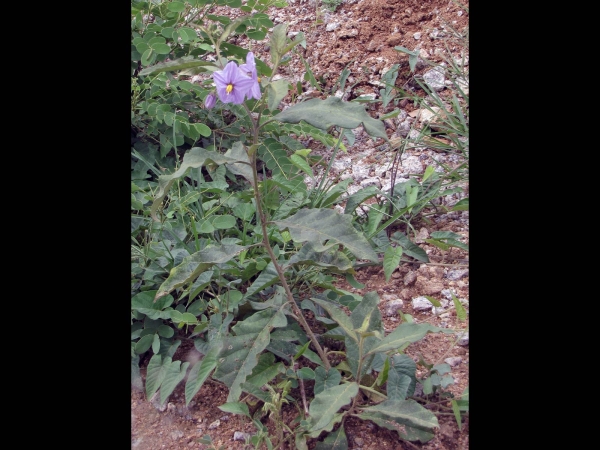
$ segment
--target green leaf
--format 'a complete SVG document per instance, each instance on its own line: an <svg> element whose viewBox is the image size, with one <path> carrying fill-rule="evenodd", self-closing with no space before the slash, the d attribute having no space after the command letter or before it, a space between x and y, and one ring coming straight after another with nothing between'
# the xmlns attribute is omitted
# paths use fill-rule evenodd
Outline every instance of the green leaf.
<svg viewBox="0 0 600 450"><path fill-rule="evenodd" d="M142 65L148 65L152 64L155 60L156 58L156 54L153 50L152 48L149 48L143 52L141 60ZM141 75L142 70L139 74Z"/></svg>
<svg viewBox="0 0 600 450"><path fill-rule="evenodd" d="M202 123L191 123L190 126L194 128L201 136L206 137L210 136L212 132L210 128L206 125Z"/></svg>
<svg viewBox="0 0 600 450"><path fill-rule="evenodd" d="M297 374L298 378L306 380L310 380L315 379L315 372L311 369L308 367L303 367L297 371Z"/></svg>
<svg viewBox="0 0 600 450"><path fill-rule="evenodd" d="M257 365L257 356L266 348L270 341L270 333L272 328L285 326L287 322L282 306L278 310L268 309L257 312L246 319L237 323L232 329L237 335L224 337L223 347L219 356L219 365L212 376L224 383L230 388L227 402L237 401L242 391L241 385L252 372L253 368Z"/></svg>
<svg viewBox="0 0 600 450"><path fill-rule="evenodd" d="M221 349L221 342L215 340L211 348L201 361L197 362L191 369L186 383L185 390L186 406L188 405L194 396L200 389L210 373L216 366L217 362L217 356Z"/></svg>
<svg viewBox="0 0 600 450"><path fill-rule="evenodd" d="M280 23L274 27L270 36L270 45L271 61L275 64L282 58L285 53L285 49L287 40L287 23Z"/></svg>
<svg viewBox="0 0 600 450"><path fill-rule="evenodd" d="M160 33L167 38L171 39L175 30L173 27L166 27L161 29Z"/></svg>
<svg viewBox="0 0 600 450"><path fill-rule="evenodd" d="M396 247L388 246L384 254L383 264L386 282L388 282L393 272L399 265L402 254L402 247L398 246Z"/></svg>
<svg viewBox="0 0 600 450"><path fill-rule="evenodd" d="M393 48L398 51L403 52L409 55L409 65L411 72L414 72L416 67L417 61L418 63L419 50L411 51L404 47L400 46L397 46Z"/></svg>
<svg viewBox="0 0 600 450"><path fill-rule="evenodd" d="M420 189L419 185L413 185L406 183L405 188L406 202L408 209L409 214L412 210L415 204L419 193L419 189Z"/></svg>
<svg viewBox="0 0 600 450"><path fill-rule="evenodd" d="M222 405L218 406L219 409L225 412L235 414L239 414L244 415L251 419L253 418L250 414L249 409L247 404L243 402L229 402Z"/></svg>
<svg viewBox="0 0 600 450"><path fill-rule="evenodd" d="M425 323L401 323L395 330L379 342L379 344L370 349L367 354L377 353L400 348L403 344L416 342L421 339L428 333L437 332L452 333L452 330L441 328Z"/></svg>
<svg viewBox="0 0 600 450"><path fill-rule="evenodd" d="M441 303L436 299L430 296L424 295L424 297L428 299L433 305L433 306L437 307L441 307Z"/></svg>
<svg viewBox="0 0 600 450"><path fill-rule="evenodd" d="M153 66L146 68L139 72L139 76L144 76L162 72L180 71L187 69L197 69L199 68L205 71L215 71L220 68L212 62L197 59L192 56L184 56L184 57L164 62L160 62ZM139 45L143 48L142 44ZM143 65L149 65L143 63Z"/></svg>
<svg viewBox="0 0 600 450"><path fill-rule="evenodd" d="M396 232L391 236L391 240L396 242L401 245L405 254L423 262L428 263L430 262L426 252L408 239L402 232Z"/></svg>
<svg viewBox="0 0 600 450"><path fill-rule="evenodd" d="M172 327L163 324L159 326L158 330L158 334L163 337L168 338L172 337L174 335L174 331Z"/></svg>
<svg viewBox="0 0 600 450"><path fill-rule="evenodd" d="M376 381L377 386L381 386L388 380L388 376L390 367L390 362L389 357L386 357L384 363L383 367L379 373L377 378ZM387 394L389 398L389 386L388 388L388 392ZM381 355L383 354L378 354Z"/></svg>
<svg viewBox="0 0 600 450"><path fill-rule="evenodd" d="M469 210L469 198L464 198L456 203L451 209L450 211L454 211Z"/></svg>
<svg viewBox="0 0 600 450"><path fill-rule="evenodd" d="M158 291L156 290L142 291L131 298L131 309L139 312L154 320L159 319L170 319L169 312L164 310L167 308L174 302L174 298L170 295L164 296L158 301L154 302L154 297Z"/></svg>
<svg viewBox="0 0 600 450"><path fill-rule="evenodd" d="M175 2L168 3L167 7L170 11L177 12L181 12L185 10L185 4L184 2L180 2L174 1Z"/></svg>
<svg viewBox="0 0 600 450"><path fill-rule="evenodd" d="M315 450L348 450L348 443L343 424L338 427L336 431L329 433L326 437L322 442L318 442L314 449Z"/></svg>
<svg viewBox="0 0 600 450"><path fill-rule="evenodd" d="M152 45L152 49L158 54L168 54L171 52L171 48L166 44L157 43Z"/></svg>
<svg viewBox="0 0 600 450"><path fill-rule="evenodd" d="M159 388L165 378L168 365L171 363L171 357L166 356L163 363L161 355L155 354L150 360L147 367L146 386L146 396L149 401Z"/></svg>
<svg viewBox="0 0 600 450"><path fill-rule="evenodd" d="M365 237L356 230L352 224L352 216L340 214L332 209L304 209L284 220L275 221L275 223L282 231L287 228L295 242L311 242L315 251L322 251L335 244L342 244L358 258L377 262L378 258Z"/></svg>
<svg viewBox="0 0 600 450"><path fill-rule="evenodd" d="M256 212L256 208L253 204L249 203L241 203L234 207L232 211L235 216L246 222L250 221Z"/></svg>
<svg viewBox="0 0 600 450"><path fill-rule="evenodd" d="M347 200L344 212L346 214L353 214L357 207L368 199L374 197L382 192L374 186L372 185L364 188L349 196Z"/></svg>
<svg viewBox="0 0 600 450"><path fill-rule="evenodd" d="M354 330L354 326L351 320L341 308L332 303L315 297L311 297L311 300L319 305L324 308L333 320L336 321L348 336L355 341L358 342L358 337Z"/></svg>
<svg viewBox="0 0 600 450"><path fill-rule="evenodd" d="M439 427L438 420L434 414L413 400L392 400L388 399L378 404L363 409L363 412L356 416L364 420L370 420L381 426L398 432L400 438L413 441L418 440L425 442L433 437L434 428Z"/></svg>
<svg viewBox="0 0 600 450"><path fill-rule="evenodd" d="M246 290L245 296L246 298L254 294L255 292L263 290L272 285L279 280L279 276L272 261L270 261L260 274L254 281L250 287Z"/></svg>
<svg viewBox="0 0 600 450"><path fill-rule="evenodd" d="M405 400L408 396L407 394L409 390L414 377L414 372L413 374L413 378L403 373L399 373L398 371L390 371L388 377L386 391L389 400Z"/></svg>
<svg viewBox="0 0 600 450"><path fill-rule="evenodd" d="M434 172L435 170L433 166L429 165L428 165L424 173L421 181L422 183L426 181Z"/></svg>
<svg viewBox="0 0 600 450"><path fill-rule="evenodd" d="M278 374L284 372L285 366L280 362L275 363L275 355L271 352L260 354L259 356L257 365L253 369L251 376L247 377L246 383L250 383L258 387L262 387L273 379ZM274 332L271 335L271 340L273 340Z"/></svg>
<svg viewBox="0 0 600 450"><path fill-rule="evenodd" d="M293 265L300 264L316 266L328 269L333 272L340 273L348 272L352 269L353 265L346 255L340 251L334 248L330 248L320 252L314 250L312 243L308 242L295 254L291 257L284 269Z"/></svg>
<svg viewBox="0 0 600 450"><path fill-rule="evenodd" d="M253 185L254 181L252 169L249 157L242 143L238 141L233 144L232 148L227 150L224 155L225 156L235 161L233 162L227 163L226 166L232 173L242 176Z"/></svg>
<svg viewBox="0 0 600 450"><path fill-rule="evenodd" d="M314 371L315 377L314 391L314 395L320 394L322 392L326 390L334 387L340 384L341 378L341 374L336 368L330 368L327 372L322 366L318 366Z"/></svg>
<svg viewBox="0 0 600 450"><path fill-rule="evenodd" d="M161 342L158 334L154 334L153 338L152 347L153 353L157 354L160 350L160 346Z"/></svg>
<svg viewBox="0 0 600 450"><path fill-rule="evenodd" d="M308 123L318 128L326 130L333 126L338 126L344 128L353 129L358 127L362 124L366 132L373 137L378 137L388 141L383 122L373 118L368 114L363 106L359 104L350 102L344 102L338 97L332 96L325 100L317 99L313 99L293 105L275 116L276 120L286 123L298 123L303 120Z"/></svg>
<svg viewBox="0 0 600 450"><path fill-rule="evenodd" d="M271 402L272 400L270 393L262 390L261 387L249 382L241 383L242 391L252 395L258 399L266 403ZM282 371L285 372L285 369Z"/></svg>
<svg viewBox="0 0 600 450"><path fill-rule="evenodd" d="M293 357L292 359L295 361L299 359L306 351L307 350L309 345L310 345L310 341L307 341L296 353ZM275 333L272 333L272 340L273 338L273 334Z"/></svg>
<svg viewBox="0 0 600 450"><path fill-rule="evenodd" d="M246 16L242 16L235 19L228 23L223 30L218 40L220 42L226 41L230 34L237 28L247 19L251 16L247 15ZM224 4L225 3L231 3L231 0L225 0ZM241 5L241 0L240 3Z"/></svg>
<svg viewBox="0 0 600 450"><path fill-rule="evenodd" d="M459 299L452 293L451 293L454 305L456 310L457 316L460 321L465 321L466 319L467 314L465 309Z"/></svg>
<svg viewBox="0 0 600 450"><path fill-rule="evenodd" d="M155 302L172 291L186 284L193 282L202 272L216 264L225 263L250 246L241 246L233 244L229 245L223 244L209 244L203 249L184 258L182 262L177 266L171 269L168 277L161 285L156 293Z"/></svg>
<svg viewBox="0 0 600 450"><path fill-rule="evenodd" d="M315 437L329 426L333 427L332 423L335 418L335 413L342 407L350 403L357 394L359 389L358 384L354 382L346 383L324 390L315 396L309 407L309 424L308 429L311 437Z"/></svg>
<svg viewBox="0 0 600 450"><path fill-rule="evenodd" d="M281 143L271 138L267 138L258 148L258 153L261 159L273 173L273 178L277 175L283 176L287 180L291 179L297 172L296 168L289 159L286 152ZM304 184L301 178L300 180Z"/></svg>
<svg viewBox="0 0 600 450"><path fill-rule="evenodd" d="M451 405L457 424L459 431L462 429L461 413L460 409L456 400L452 399L451 401Z"/></svg>
<svg viewBox="0 0 600 450"><path fill-rule="evenodd" d="M136 344L134 348L135 353L139 355L140 354L144 353L150 349L154 340L154 336L153 334L149 334L142 337L140 339Z"/></svg>
<svg viewBox="0 0 600 450"><path fill-rule="evenodd" d="M240 152L241 142L238 147L234 146L231 150L223 154L213 151L209 151L200 147L194 147L187 152L184 156L181 165L177 171L170 175L160 175L155 199L150 210L150 214L155 221L160 222L160 220L157 216L156 213L174 181L185 176L188 170L194 168L198 168L210 163L218 165L224 164L236 174L237 168L236 163L243 163L250 164L249 156L242 150Z"/></svg>
<svg viewBox="0 0 600 450"><path fill-rule="evenodd" d="M288 93L288 81L284 79L281 79L276 81L269 83L266 88L268 109L273 110L277 109L280 103L283 99Z"/></svg>
<svg viewBox="0 0 600 450"><path fill-rule="evenodd" d="M319 355L308 348L303 354L302 356L312 362L316 364L321 366L324 364Z"/></svg>
<svg viewBox="0 0 600 450"><path fill-rule="evenodd" d="M346 280L353 288L357 289L361 289L365 287L365 285L360 283L353 277L352 273L346 273Z"/></svg>
<svg viewBox="0 0 600 450"><path fill-rule="evenodd" d="M435 239L425 239L425 243L426 242L439 248L445 251L449 249L450 247L451 246L446 243Z"/></svg>
<svg viewBox="0 0 600 450"><path fill-rule="evenodd" d="M296 450L309 450L307 445L306 442L306 438L304 434L300 433L296 433L295 438L295 442Z"/></svg>
<svg viewBox="0 0 600 450"><path fill-rule="evenodd" d="M134 44L136 48L137 52L138 52L141 54L142 54L151 48L150 47L150 46L143 40L139 42Z"/></svg>
<svg viewBox="0 0 600 450"><path fill-rule="evenodd" d="M185 361L182 365L180 361L173 361L167 366L164 379L160 387L160 403L164 404L167 399L172 392L180 381L185 377L187 368L190 363Z"/></svg>
<svg viewBox="0 0 600 450"><path fill-rule="evenodd" d="M181 38L183 44L194 40L198 37L196 32L193 28L187 27L183 27L178 29L178 32Z"/></svg>
<svg viewBox="0 0 600 450"><path fill-rule="evenodd" d="M422 384L423 388L423 392L425 395L429 395L433 393L433 385L431 377L429 377L424 380L423 380Z"/></svg>
<svg viewBox="0 0 600 450"><path fill-rule="evenodd" d="M347 338L345 339L347 359L346 359L351 370L356 379L362 379L363 376L371 371L371 365L375 354L368 355L368 351L380 342L384 332L381 315L378 306L379 298L376 292L369 292L364 296L362 300L354 309L350 317L353 326L357 334L365 335L367 333L374 335L364 337L362 341L362 349L360 349L356 341ZM362 357L361 374L357 374L358 368L358 362Z"/></svg>
<svg viewBox="0 0 600 450"><path fill-rule="evenodd" d="M312 178L314 178L314 175L311 168L308 164L306 160L300 156L294 154L290 156L290 158L291 162L297 167L303 171L307 174Z"/></svg>
<svg viewBox="0 0 600 450"><path fill-rule="evenodd" d="M236 227L236 218L230 215L225 214L217 216L213 216L213 218L211 221L213 225L216 229L228 229Z"/></svg>

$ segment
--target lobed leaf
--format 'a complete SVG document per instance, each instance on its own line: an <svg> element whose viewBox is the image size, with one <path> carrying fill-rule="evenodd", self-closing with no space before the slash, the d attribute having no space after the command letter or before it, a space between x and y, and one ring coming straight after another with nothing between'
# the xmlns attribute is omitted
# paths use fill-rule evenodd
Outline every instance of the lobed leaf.
<svg viewBox="0 0 600 450"><path fill-rule="evenodd" d="M185 361L182 365L180 361L173 361L167 366L164 379L160 387L160 403L164 404L167 399L172 392L180 381L185 377L187 369L190 363Z"/></svg>
<svg viewBox="0 0 600 450"><path fill-rule="evenodd" d="M189 373L185 388L186 407L188 405L194 396L200 389L212 370L216 367L217 361L217 356L221 349L221 345L219 340L215 339L211 348L201 361L197 362L192 368Z"/></svg>
<svg viewBox="0 0 600 450"><path fill-rule="evenodd" d="M286 267L289 267L296 264L300 264L311 265L329 269L329 271L339 273L344 273L352 270L353 264L344 253L334 248L329 248L323 251L316 251L313 247L312 243L308 242L295 254L290 258Z"/></svg>
<svg viewBox="0 0 600 450"><path fill-rule="evenodd" d="M403 354L396 354L391 359L391 365L388 373L387 390L388 398L392 400L404 400L408 397L413 395L415 390L417 380L415 375L416 371L416 364L414 360L407 355Z"/></svg>
<svg viewBox="0 0 600 450"><path fill-rule="evenodd" d="M181 264L171 269L168 277L161 285L155 295L155 302L175 289L192 282L203 272L214 265L226 262L250 246L241 246L234 244L209 244L203 249L184 258Z"/></svg>
<svg viewBox="0 0 600 450"><path fill-rule="evenodd" d="M170 175L161 175L159 178L156 196L150 209L150 214L154 221L161 222L156 214L158 209L161 205L173 182L178 179L184 177L187 172L190 168L198 168L210 163L217 165L226 164L230 170L236 173L240 171L239 163L250 163L249 157L245 152L241 151L239 145L233 148L225 154L207 150L200 147L194 147L187 152L184 156L180 168Z"/></svg>
<svg viewBox="0 0 600 450"><path fill-rule="evenodd" d="M333 126L338 126L344 128L352 129L356 128L362 124L369 135L381 138L388 141L383 122L373 118L368 114L363 106L357 103L345 102L336 96L332 96L324 100L316 98L293 105L275 116L276 120L286 123L298 123L303 120L313 126L326 130Z"/></svg>
<svg viewBox="0 0 600 450"><path fill-rule="evenodd" d="M338 213L332 209L320 209L304 209L286 219L273 222L282 230L288 229L295 242L311 242L315 251L322 251L328 248L325 244L340 244L344 246L358 258L377 262L378 258L365 237L355 229L352 223L352 216Z"/></svg>
<svg viewBox="0 0 600 450"><path fill-rule="evenodd" d="M225 383L229 388L228 402L237 401L242 393L241 384L245 382L247 377L251 375L252 371L258 362L257 356L266 348L270 341L270 331L276 327L282 327L287 324L287 320L282 310L283 306L278 310L268 309L255 313L243 321L237 323L232 329L237 335L224 337L223 347L219 356L219 364L212 377Z"/></svg>
<svg viewBox="0 0 600 450"><path fill-rule="evenodd" d="M271 352L260 354L259 356L257 365L253 369L251 376L247 377L246 382L241 386L245 390L243 386L250 383L258 387L262 387L269 382L278 374L285 371L285 367L282 362L275 363L275 355ZM273 332L271 335L271 339L273 339Z"/></svg>
<svg viewBox="0 0 600 450"><path fill-rule="evenodd" d="M319 394L324 391L340 384L341 378L341 374L336 368L331 368L327 371L324 367L320 366L314 369L315 376L314 391L315 395Z"/></svg>
<svg viewBox="0 0 600 450"><path fill-rule="evenodd" d="M150 360L147 367L146 384L146 395L147 399L151 399L162 383L166 375L167 366L170 364L172 358L167 356L163 362L160 354L154 354Z"/></svg>
<svg viewBox="0 0 600 450"><path fill-rule="evenodd" d="M311 437L316 437L322 431L330 427L332 428L335 421L337 411L342 407L350 403L357 394L359 389L358 383L350 382L333 387L323 391L315 396L309 407L309 423L308 430ZM341 418L337 414L339 421Z"/></svg>
<svg viewBox="0 0 600 450"><path fill-rule="evenodd" d="M379 342L379 344L371 348L366 354L369 354L396 349L406 344L415 342L423 338L428 333L437 332L452 333L452 330L441 328L425 323L413 323L403 322L395 330Z"/></svg>
<svg viewBox="0 0 600 450"><path fill-rule="evenodd" d="M415 440L414 433L420 430L427 433L422 436L426 439L429 434L433 433L434 428L439 426L436 416L431 412L412 399L406 400L392 400L388 399L378 404L363 409L363 412L356 416L364 420L371 420L379 425L389 429L397 431L401 438L409 440ZM409 436L407 432L409 428L413 428L413 436Z"/></svg>
<svg viewBox="0 0 600 450"><path fill-rule="evenodd" d="M197 59L192 56L186 56L170 61L157 63L157 64L146 68L139 72L139 76L151 75L157 73L164 72L177 71L194 68L202 68L205 70L214 71L220 69L214 63L207 61Z"/></svg>

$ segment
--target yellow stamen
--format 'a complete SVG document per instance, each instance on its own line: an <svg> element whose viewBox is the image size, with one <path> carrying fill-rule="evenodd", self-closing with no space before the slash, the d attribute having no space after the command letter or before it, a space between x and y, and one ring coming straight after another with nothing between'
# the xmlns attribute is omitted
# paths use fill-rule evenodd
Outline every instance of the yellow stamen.
<svg viewBox="0 0 600 450"><path fill-rule="evenodd" d="M228 94L230 94L233 89L234 86L232 84L228 84L226 88L227 95Z"/></svg>
<svg viewBox="0 0 600 450"><path fill-rule="evenodd" d="M261 82L261 78L259 77L257 77L257 81L260 83Z"/></svg>

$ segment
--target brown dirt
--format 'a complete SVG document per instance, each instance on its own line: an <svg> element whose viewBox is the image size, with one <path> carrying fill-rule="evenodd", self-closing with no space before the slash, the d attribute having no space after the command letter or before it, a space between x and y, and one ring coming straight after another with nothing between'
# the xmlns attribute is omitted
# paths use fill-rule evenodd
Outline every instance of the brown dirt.
<svg viewBox="0 0 600 450"><path fill-rule="evenodd" d="M373 83L394 63L402 64L396 86L409 85L413 79L408 68L408 56L395 50L394 45L414 50L417 44L428 53L427 58L436 62L436 49L444 48L444 44L430 37L430 33L446 24L461 32L468 27L468 12L449 0L360 0L339 6L335 13L325 12L319 16L330 15L329 21L340 22L340 27L330 33L325 31L326 23L316 24L315 3L310 1L297 0L287 8L269 10L271 20L292 23L288 31L304 31L308 47L303 52L316 75L326 77L329 89L339 77L340 71L348 64L352 74L348 84L355 84L348 100L365 93L378 93L380 87ZM139 450L182 449L210 449L197 441L207 433L216 445L228 449L244 449L244 442L233 440L234 432L256 433L253 424L243 416L225 413L217 407L226 402L227 388L209 378L186 409L183 382L176 388L163 412L146 399L144 393L131 389L131 430L132 448ZM460 322L454 313L447 317L434 316L431 311L422 312L413 310L411 299L427 294L441 301L443 289L452 289L458 298L469 300L469 275L453 282L446 277L448 267L443 264L468 264L468 253L457 248L444 252L423 242L420 247L428 252L432 265L402 264L387 283L381 266L369 266L358 269L357 281L365 284L365 289L355 290L341 277L335 285L347 291L361 293L376 291L382 299L380 306L386 331L391 331L400 323L397 316L389 317L384 314L387 295L403 299L402 313L413 315L414 320L457 329L467 329L469 321ZM399 440L396 433L366 421L350 418L345 423L349 449L391 449L456 450L469 448L469 418L465 417L460 431L453 415L438 416L440 427L432 440L425 444L408 444ZM422 340L408 347L405 352L416 360L421 356L429 363L441 363L448 357L461 356L462 362L451 370L456 382L446 389L458 397L469 383L469 348L456 345L452 335L429 334ZM453 231L468 238L468 229L460 213L450 213L430 223L413 224L417 230L424 226L430 234L434 231ZM305 68L296 54L283 70L282 75L288 79L301 80ZM184 341L173 358L195 362L198 355L192 343ZM252 48L258 58L269 62L268 52L263 48L266 42ZM295 408L285 409L285 418L291 422L295 415ZM378 105L370 111L374 117L386 112ZM412 109L410 102L401 106L409 113ZM418 365L417 377L424 375L423 367ZM317 438L309 443L309 449L313 449L317 443ZM420 41L413 38L416 32L422 33ZM349 152L365 150L349 147ZM241 37L236 44L243 45L245 41ZM140 371L145 378L145 363ZM464 0L463 4L468 8L469 2Z"/></svg>

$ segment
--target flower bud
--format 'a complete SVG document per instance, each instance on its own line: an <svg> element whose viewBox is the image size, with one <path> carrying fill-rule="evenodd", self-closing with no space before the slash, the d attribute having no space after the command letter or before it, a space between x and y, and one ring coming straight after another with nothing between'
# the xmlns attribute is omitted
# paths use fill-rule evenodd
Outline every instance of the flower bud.
<svg viewBox="0 0 600 450"><path fill-rule="evenodd" d="M212 94L207 95L204 102L205 106L205 108L210 109L214 107L216 103L216 97L215 95L211 93Z"/></svg>

